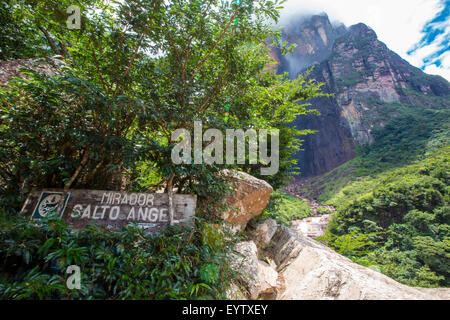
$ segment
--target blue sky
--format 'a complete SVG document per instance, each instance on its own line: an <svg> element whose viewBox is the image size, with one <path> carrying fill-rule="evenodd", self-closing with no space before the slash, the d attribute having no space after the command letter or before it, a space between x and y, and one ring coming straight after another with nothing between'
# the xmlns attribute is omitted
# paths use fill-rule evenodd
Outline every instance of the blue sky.
<svg viewBox="0 0 450 320"><path fill-rule="evenodd" d="M282 13L283 20L289 18L294 14L312 14L326 12L332 21L339 21L348 26L362 22L374 29L381 41L413 65L420 68L430 74L438 74L450 81L450 0L288 0Z"/></svg>
<svg viewBox="0 0 450 320"><path fill-rule="evenodd" d="M437 73L442 72L445 77L450 81L450 0L440 0L440 9L431 20L424 25L422 30L423 35L420 41L411 48L407 53L409 56L418 56L418 63L422 62L421 68L426 71L433 73L433 72Z"/></svg>

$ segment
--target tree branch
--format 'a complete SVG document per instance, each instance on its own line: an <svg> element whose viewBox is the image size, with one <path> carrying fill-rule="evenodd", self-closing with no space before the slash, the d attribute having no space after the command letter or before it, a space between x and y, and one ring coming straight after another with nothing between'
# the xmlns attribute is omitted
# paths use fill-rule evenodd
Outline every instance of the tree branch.
<svg viewBox="0 0 450 320"><path fill-rule="evenodd" d="M102 74L101 74L98 61L95 51L92 38L90 38L91 42L91 50L93 54L95 64L97 72L98 75L101 81L103 88L107 94L108 92L108 90L104 81Z"/></svg>
<svg viewBox="0 0 450 320"><path fill-rule="evenodd" d="M232 22L238 13L238 11L242 4L242 1L241 4L239 4L230 20L229 20L227 25L218 40L213 47L206 56L201 63L196 69L194 73L186 84L186 86L191 82L203 66L217 46L222 40L224 36L229 28Z"/></svg>
<svg viewBox="0 0 450 320"><path fill-rule="evenodd" d="M178 52L178 50L177 50L174 42L170 35L170 31L166 23L166 26L168 30L167 34L168 36L169 41L174 50L175 53L181 69L182 67L183 69L183 64L181 58L181 57Z"/></svg>
<svg viewBox="0 0 450 320"><path fill-rule="evenodd" d="M217 96L223 86L224 80L223 80L226 74L227 74L227 70L225 68L224 71L221 76L220 79L221 79L217 84L213 91L212 90L212 94L208 95L208 96L200 107L199 110L199 112L203 112L207 108L209 103Z"/></svg>
<svg viewBox="0 0 450 320"><path fill-rule="evenodd" d="M195 35L193 34L189 37L188 41L187 50L186 48L186 53L182 70L182 75L181 77L184 85L184 78L188 60L190 52L190 48L192 43L192 41ZM207 15L210 7L212 3L212 0L210 0L206 9L203 15L203 17L204 19Z"/></svg>
<svg viewBox="0 0 450 320"><path fill-rule="evenodd" d="M114 94L114 98L117 94L118 90L120 86L121 81L120 80L123 80L128 74L132 66L137 55L139 49L142 43L144 36L145 33L142 33L139 40L138 44L132 57L126 70L122 76L122 79L119 79L118 83L117 81L116 88Z"/></svg>
<svg viewBox="0 0 450 320"><path fill-rule="evenodd" d="M86 164L89 158L89 156L91 152L89 149L86 149L83 156L82 160L80 164L74 173L64 187L64 191L65 191L69 190L73 183L77 178L79 174L83 168Z"/></svg>
<svg viewBox="0 0 450 320"><path fill-rule="evenodd" d="M54 41L52 40L50 35L48 31L44 28L39 25L38 26L38 27L43 33L45 37L49 43L51 47L55 54L60 54L60 52L57 47Z"/></svg>
<svg viewBox="0 0 450 320"><path fill-rule="evenodd" d="M124 33L122 33L122 35L117 52L116 57L116 66L120 65L119 64L119 59L123 49L124 36L125 37ZM117 77L116 84L118 80L119 82L119 77L118 73L120 73L120 70L118 70L118 72L114 75ZM113 83L111 83L110 88L111 91ZM124 32L126 31L125 29Z"/></svg>

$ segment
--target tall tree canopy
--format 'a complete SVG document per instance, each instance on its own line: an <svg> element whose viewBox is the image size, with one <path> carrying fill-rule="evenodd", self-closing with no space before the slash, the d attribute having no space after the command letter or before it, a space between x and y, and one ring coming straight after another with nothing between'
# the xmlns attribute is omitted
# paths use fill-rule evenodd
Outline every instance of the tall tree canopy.
<svg viewBox="0 0 450 320"><path fill-rule="evenodd" d="M1 110L0 139L2 143L0 172L4 194L25 193L32 187L79 187L118 188L117 173L126 174L133 189L147 189L153 185L169 183L181 191L198 193L200 197L223 192L218 173L224 167L215 165L174 165L170 159L171 133L178 128L192 129L194 120L201 120L205 129L213 127L222 130L229 128L280 129L280 173L264 178L277 187L283 185L295 170L295 161L290 157L300 146L300 136L311 132L288 126L297 116L313 112L307 109L306 100L320 95L320 86L301 75L296 80L289 80L286 75L276 75L270 68L272 61L268 44L279 42L280 34L272 25L278 20L281 1L242 1L238 4L230 0L150 1L51 1L9 0L4 3L1 12L11 24L0 32L2 39L11 39L1 44L2 60L35 57L53 57L63 62L59 75L51 77L40 74L30 74L27 81L14 80L0 91ZM81 29L69 29L67 7L77 5L81 13ZM257 175L260 165L245 165L241 169ZM12 40L17 30L20 43ZM284 43L283 51L289 51Z"/></svg>

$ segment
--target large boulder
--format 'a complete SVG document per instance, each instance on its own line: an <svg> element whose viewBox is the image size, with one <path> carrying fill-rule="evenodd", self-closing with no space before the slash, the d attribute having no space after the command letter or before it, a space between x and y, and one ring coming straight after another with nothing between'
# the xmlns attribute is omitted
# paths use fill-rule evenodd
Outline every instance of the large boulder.
<svg viewBox="0 0 450 320"><path fill-rule="evenodd" d="M247 241L243 242L237 243L234 249L236 253L232 254L232 260L231 265L240 275L240 282L247 292L243 293L235 287L231 289L228 295L230 299L241 299L245 297L254 300L258 299L261 295L268 296L275 293L278 288L278 274L272 266L258 259L258 251L254 241Z"/></svg>
<svg viewBox="0 0 450 320"><path fill-rule="evenodd" d="M278 226L276 222L272 219L266 219L256 225L255 229L251 231L249 235L252 240L254 240L258 247L263 248L267 247L272 239L276 231Z"/></svg>
<svg viewBox="0 0 450 320"><path fill-rule="evenodd" d="M279 277L278 273L275 269L274 266L264 261L258 260L258 282L259 286L258 298L263 299L275 299L281 286L279 283Z"/></svg>
<svg viewBox="0 0 450 320"><path fill-rule="evenodd" d="M309 238L303 236L291 229L284 227L279 227L272 240L274 244L270 252L277 266L277 270L284 281L284 288L277 298L283 300L322 300L329 299L352 300L393 300L400 299L404 300L423 299L442 299L448 296L450 289L428 290L406 286L374 270L359 265L333 251L327 247Z"/></svg>
<svg viewBox="0 0 450 320"><path fill-rule="evenodd" d="M246 173L235 171L227 170L223 173L230 178L230 187L236 191L224 199L224 203L231 208L229 211L224 213L222 217L224 220L232 224L234 231L240 231L244 229L249 221L255 216L260 215L266 206L274 189L265 181L254 177Z"/></svg>
<svg viewBox="0 0 450 320"><path fill-rule="evenodd" d="M62 61L55 59L32 58L28 59L22 59L7 61L0 61L0 86L6 87L6 83L14 78L26 78L28 77L19 70L23 69L32 70L35 72L44 74L50 76L54 76L58 74L59 70L63 63Z"/></svg>

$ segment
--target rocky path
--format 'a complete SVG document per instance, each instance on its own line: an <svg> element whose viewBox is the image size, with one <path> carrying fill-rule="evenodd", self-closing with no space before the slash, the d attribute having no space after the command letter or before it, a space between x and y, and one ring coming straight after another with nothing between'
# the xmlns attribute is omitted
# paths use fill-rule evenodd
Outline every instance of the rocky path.
<svg viewBox="0 0 450 320"><path fill-rule="evenodd" d="M328 224L332 217L336 209L332 206L328 206L322 205L317 201L313 199L308 199L303 197L297 193L295 188L288 188L284 191L290 195L307 201L308 205L311 209L313 216L299 220L295 220L291 222L291 228L296 231L305 236L315 239L325 234Z"/></svg>
<svg viewBox="0 0 450 320"><path fill-rule="evenodd" d="M291 224L291 228L296 231L305 236L316 239L317 238L324 235L328 226L329 221L332 217L332 214L310 217L304 219L292 221Z"/></svg>

